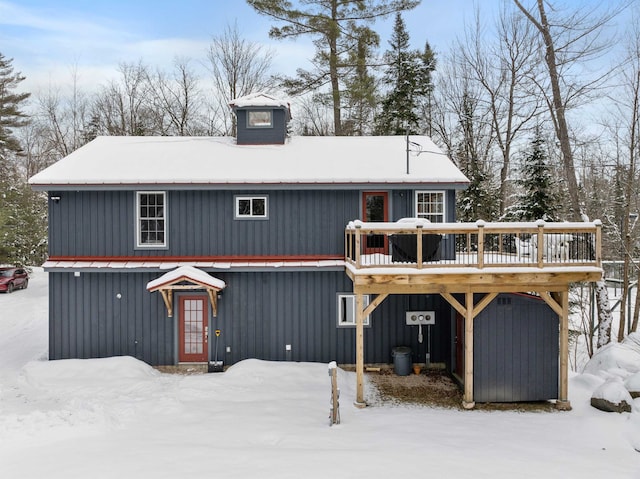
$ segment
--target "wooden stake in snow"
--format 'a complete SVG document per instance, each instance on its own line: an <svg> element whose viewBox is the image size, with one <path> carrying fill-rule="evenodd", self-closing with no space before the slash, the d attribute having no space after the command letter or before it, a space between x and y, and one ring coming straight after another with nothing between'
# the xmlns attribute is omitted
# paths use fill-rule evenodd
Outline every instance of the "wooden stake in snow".
<svg viewBox="0 0 640 479"><path fill-rule="evenodd" d="M329 419L329 425L338 424L340 423L339 402L339 389L337 386L337 365L335 361L333 361L328 365L329 375L331 378L331 403Z"/></svg>

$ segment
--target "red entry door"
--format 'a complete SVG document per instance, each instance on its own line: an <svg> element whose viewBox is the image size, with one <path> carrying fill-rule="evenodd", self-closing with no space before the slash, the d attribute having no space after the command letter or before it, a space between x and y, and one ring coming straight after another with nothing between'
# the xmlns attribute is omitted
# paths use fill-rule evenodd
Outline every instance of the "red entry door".
<svg viewBox="0 0 640 479"><path fill-rule="evenodd" d="M388 192L363 192L363 217L365 222L384 222L388 221ZM364 254L371 254L376 253L387 254L388 250L388 240L386 235L367 235L363 238L364 242Z"/></svg>
<svg viewBox="0 0 640 479"><path fill-rule="evenodd" d="M204 295L179 296L179 362L208 362L208 297Z"/></svg>

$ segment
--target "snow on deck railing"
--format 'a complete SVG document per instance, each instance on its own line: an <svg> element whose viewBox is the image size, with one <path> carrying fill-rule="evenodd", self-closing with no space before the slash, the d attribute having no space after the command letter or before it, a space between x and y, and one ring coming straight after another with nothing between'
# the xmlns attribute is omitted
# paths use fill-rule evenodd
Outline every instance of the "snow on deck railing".
<svg viewBox="0 0 640 479"><path fill-rule="evenodd" d="M554 266L590 266L601 267L601 222L597 220L593 222L490 222L478 221L474 223L431 223L427 220L418 218L408 218L395 222L363 222L359 220L349 222L345 230L345 260L358 268L389 266L394 267L402 266L419 268L448 267L472 267L479 268L511 266L547 267Z"/></svg>

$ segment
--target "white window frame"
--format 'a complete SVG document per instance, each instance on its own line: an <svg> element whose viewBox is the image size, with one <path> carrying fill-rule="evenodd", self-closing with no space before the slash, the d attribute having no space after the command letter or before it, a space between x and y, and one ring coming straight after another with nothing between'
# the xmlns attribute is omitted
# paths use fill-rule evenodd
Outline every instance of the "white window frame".
<svg viewBox="0 0 640 479"><path fill-rule="evenodd" d="M348 327L356 327L356 295L353 293L338 293L336 305L337 309L337 325L339 328ZM363 304L365 308L369 305L370 301L369 295L363 295ZM362 324L367 327L370 326L370 316L366 316ZM345 313L348 314L346 318L344 317Z"/></svg>
<svg viewBox="0 0 640 479"><path fill-rule="evenodd" d="M268 195L238 195L234 197L234 215L235 219L268 219ZM258 199L264 200L264 213L260 215L261 214L254 214L253 209L253 202ZM240 201L245 201L248 200L251 202L250 209L251 210L249 214L240 214Z"/></svg>
<svg viewBox="0 0 640 479"><path fill-rule="evenodd" d="M447 210L446 205L446 192L442 190L419 190L415 192L414 199L415 217L428 219L430 222L435 223L442 222L442 223L446 222L446 214ZM421 194L440 195L442 199L441 203L442 205L442 212L419 212L419 208L420 204L419 197ZM433 217L440 217L442 221L434 221Z"/></svg>
<svg viewBox="0 0 640 479"><path fill-rule="evenodd" d="M247 128L273 128L273 110L247 110ZM258 118L263 115L268 115L268 121Z"/></svg>
<svg viewBox="0 0 640 479"><path fill-rule="evenodd" d="M165 191L136 191L136 211L135 215L136 219L136 247L139 248L165 249L168 245L168 206L167 195ZM164 239L163 243L150 243L142 242L142 221L146 219L161 219L164 223L164 227L162 231ZM144 195L161 195L163 199L162 212L162 217L141 217L141 197Z"/></svg>

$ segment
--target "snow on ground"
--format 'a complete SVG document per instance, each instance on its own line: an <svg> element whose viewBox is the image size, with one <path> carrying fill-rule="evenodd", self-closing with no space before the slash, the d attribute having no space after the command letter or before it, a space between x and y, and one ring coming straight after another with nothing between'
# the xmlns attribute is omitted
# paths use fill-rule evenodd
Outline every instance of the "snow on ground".
<svg viewBox="0 0 640 479"><path fill-rule="evenodd" d="M589 405L592 392L605 382L598 374L573 375L569 384L572 412L455 411L413 406L393 406L376 403L370 386L366 391L373 405L363 410L355 408L355 374L339 370L338 381L341 391L341 424L328 427L330 381L327 364L246 360L221 373L187 376L165 375L131 357L47 362L47 275L37 270L27 290L0 296L0 478L164 478L205 477L244 478L382 478L423 476L445 478L640 478L640 430L640 399L635 400L633 413L602 413Z"/></svg>

